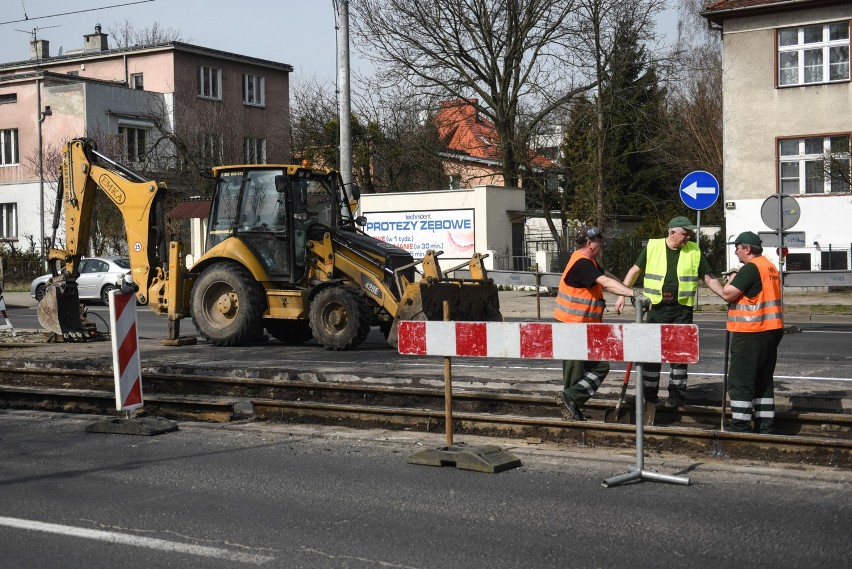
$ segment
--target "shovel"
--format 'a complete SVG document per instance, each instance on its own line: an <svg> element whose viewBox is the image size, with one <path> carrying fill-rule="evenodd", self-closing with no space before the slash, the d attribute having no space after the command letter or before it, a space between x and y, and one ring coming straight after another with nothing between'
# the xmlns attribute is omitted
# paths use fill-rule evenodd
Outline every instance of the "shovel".
<svg viewBox="0 0 852 569"><path fill-rule="evenodd" d="M604 423L610 423L633 424L635 421L635 412L632 406L625 407L624 405L626 391L632 367L632 362L628 362L618 402L614 409L606 409L604 413ZM643 419L644 425L653 425L656 413L656 405L651 403L646 402Z"/></svg>
<svg viewBox="0 0 852 569"><path fill-rule="evenodd" d="M604 422L609 423L613 423L624 422L619 420L623 415L620 413L623 405L631 371L632 366L632 362L628 362L618 402L614 410L608 409L605 411L604 418Z"/></svg>

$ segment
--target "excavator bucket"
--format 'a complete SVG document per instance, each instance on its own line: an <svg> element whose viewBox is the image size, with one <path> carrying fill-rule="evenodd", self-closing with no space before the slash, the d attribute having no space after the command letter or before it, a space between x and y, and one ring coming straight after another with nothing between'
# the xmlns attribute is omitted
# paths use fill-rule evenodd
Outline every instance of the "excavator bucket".
<svg viewBox="0 0 852 569"><path fill-rule="evenodd" d="M44 296L38 305L38 319L43 328L67 339L83 339L87 335L81 310L81 304L76 283L68 283L59 277L49 281Z"/></svg>
<svg viewBox="0 0 852 569"><path fill-rule="evenodd" d="M430 279L424 279L407 286L402 295L399 311L388 336L388 342L395 347L398 342L398 326L400 321L409 320L443 320L443 301L449 301L449 319L456 321L502 321L497 287L490 281L438 281Z"/></svg>

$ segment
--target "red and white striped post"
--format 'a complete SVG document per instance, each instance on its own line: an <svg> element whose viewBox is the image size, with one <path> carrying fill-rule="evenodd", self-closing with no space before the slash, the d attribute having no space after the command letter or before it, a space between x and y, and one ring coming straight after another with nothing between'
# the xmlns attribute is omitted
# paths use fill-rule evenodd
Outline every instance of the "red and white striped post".
<svg viewBox="0 0 852 569"><path fill-rule="evenodd" d="M112 332L111 341L112 345L116 401L116 410L121 411L127 411L130 417L134 416L135 410L143 406L143 401L141 381L141 367L138 344L137 320L135 294L124 294L117 290L109 292L110 300L110 320Z"/></svg>
<svg viewBox="0 0 852 569"><path fill-rule="evenodd" d="M11 330L13 337L16 336L16 332L10 320L6 311L6 307L5 300L0 292L0 317L2 317L4 323L0 323L0 330Z"/></svg>

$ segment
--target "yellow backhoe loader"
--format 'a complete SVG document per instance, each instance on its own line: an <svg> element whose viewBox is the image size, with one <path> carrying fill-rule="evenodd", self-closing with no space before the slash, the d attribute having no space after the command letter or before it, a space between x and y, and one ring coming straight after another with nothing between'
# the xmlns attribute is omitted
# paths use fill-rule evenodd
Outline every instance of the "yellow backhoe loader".
<svg viewBox="0 0 852 569"><path fill-rule="evenodd" d="M443 301L449 301L452 320L502 320L496 286L486 275L481 256L475 253L466 266L470 271L471 279L447 278L438 263L439 252L431 251L416 262L408 252L371 237L359 229L366 220L353 214L358 192L350 201L338 172L306 166L269 164L214 167L215 182L205 252L190 268L185 266L184 243L167 240L164 209L165 185L142 177L98 152L90 139L75 139L63 146L62 170L53 223L55 244L60 217L64 217L66 249L50 249L48 258L56 273L37 311L41 325L68 340L86 340L98 333L83 318L76 285L81 257L87 254L95 195L102 190L122 214L125 223L132 278L138 301L169 320L166 344L181 344L180 320L190 315L199 333L211 343L220 346L242 345L262 338L265 331L284 343L303 343L313 338L328 350L345 350L361 345L373 325L379 326L391 345L396 345L396 329L400 320L443 319Z"/></svg>

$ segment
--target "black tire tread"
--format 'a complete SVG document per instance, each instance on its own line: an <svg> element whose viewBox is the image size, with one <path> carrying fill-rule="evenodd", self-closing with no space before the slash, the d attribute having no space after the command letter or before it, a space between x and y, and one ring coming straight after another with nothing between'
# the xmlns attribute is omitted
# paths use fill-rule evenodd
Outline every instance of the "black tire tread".
<svg viewBox="0 0 852 569"><path fill-rule="evenodd" d="M192 321L199 333L213 345L227 347L244 345L262 336L263 326L262 315L265 310L266 300L262 286L256 282L250 272L243 266L233 263L219 263L206 268L193 286L191 297ZM229 283L237 293L239 299L238 318L235 318L233 325L222 329L215 328L204 320L203 293L210 283L222 281ZM240 294L240 287L246 294Z"/></svg>

